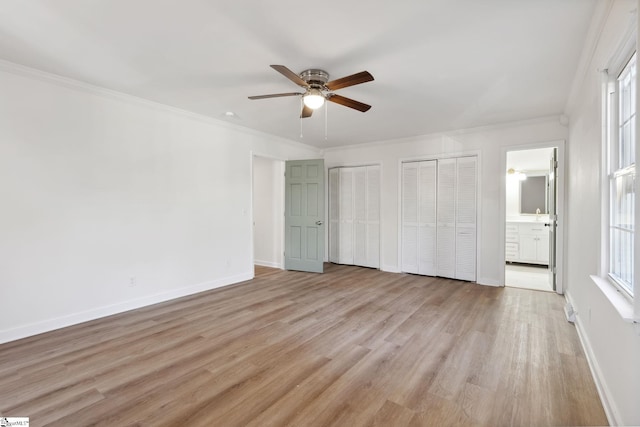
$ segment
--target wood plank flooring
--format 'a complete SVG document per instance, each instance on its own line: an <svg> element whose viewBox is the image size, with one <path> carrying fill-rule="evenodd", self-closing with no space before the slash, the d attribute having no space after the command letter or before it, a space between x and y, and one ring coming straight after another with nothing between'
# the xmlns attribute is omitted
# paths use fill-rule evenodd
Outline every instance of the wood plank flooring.
<svg viewBox="0 0 640 427"><path fill-rule="evenodd" d="M607 421L573 325L564 320L563 298L555 294L510 288L495 288L444 279L381 272L363 268L327 264L325 274L290 272L258 267L254 280L0 345L0 416L29 416L32 426L138 425L143 426L502 426L607 425Z"/></svg>

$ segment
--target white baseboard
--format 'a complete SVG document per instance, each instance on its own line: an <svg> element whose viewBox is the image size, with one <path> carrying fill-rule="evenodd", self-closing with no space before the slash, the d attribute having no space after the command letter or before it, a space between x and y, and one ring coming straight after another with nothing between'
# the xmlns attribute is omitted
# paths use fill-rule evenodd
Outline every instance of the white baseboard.
<svg viewBox="0 0 640 427"><path fill-rule="evenodd" d="M283 265L280 263L275 262L258 260L254 260L254 264L257 265L261 266L274 268L283 269Z"/></svg>
<svg viewBox="0 0 640 427"><path fill-rule="evenodd" d="M564 295L566 300L575 310L575 324L579 339L586 356L589 367L601 401L608 421L610 426L621 425L620 421L619 413L612 400L607 397L611 395L606 384L603 380L602 372L596 359L588 337L585 331L580 314L580 308L575 305L567 291Z"/></svg>
<svg viewBox="0 0 640 427"><path fill-rule="evenodd" d="M380 271L395 273L400 273L401 271L399 267L395 265L382 265L380 269L382 270Z"/></svg>
<svg viewBox="0 0 640 427"><path fill-rule="evenodd" d="M114 304L71 314L35 323L25 325L10 329L0 331L0 344L47 332L85 322L116 314L151 305L233 284L254 278L253 272L248 272L177 289Z"/></svg>
<svg viewBox="0 0 640 427"><path fill-rule="evenodd" d="M478 278L476 281L477 284L496 287L501 287L503 286L499 281L491 279L483 278Z"/></svg>

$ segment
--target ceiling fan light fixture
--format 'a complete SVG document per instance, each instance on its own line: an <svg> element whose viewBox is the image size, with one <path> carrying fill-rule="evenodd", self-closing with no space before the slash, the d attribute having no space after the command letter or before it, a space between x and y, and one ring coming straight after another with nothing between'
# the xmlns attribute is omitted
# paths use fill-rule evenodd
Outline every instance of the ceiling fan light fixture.
<svg viewBox="0 0 640 427"><path fill-rule="evenodd" d="M317 89L309 89L307 93L303 97L303 101L306 106L314 110L320 108L325 103L325 98L321 91Z"/></svg>

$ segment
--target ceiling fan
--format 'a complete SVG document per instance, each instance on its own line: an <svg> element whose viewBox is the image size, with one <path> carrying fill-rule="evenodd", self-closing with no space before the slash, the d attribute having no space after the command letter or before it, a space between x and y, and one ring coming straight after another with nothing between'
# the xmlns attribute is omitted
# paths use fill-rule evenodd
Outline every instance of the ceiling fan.
<svg viewBox="0 0 640 427"><path fill-rule="evenodd" d="M310 117L315 109L320 108L326 100L363 112L369 111L371 106L349 98L333 93L336 90L375 80L369 72L364 71L335 80L329 82L329 75L326 71L318 69L309 69L297 74L292 71L283 65L271 65L271 67L298 85L304 88L305 92L295 92L253 96L248 96L251 100L291 96L302 96L303 106L300 117L305 118Z"/></svg>

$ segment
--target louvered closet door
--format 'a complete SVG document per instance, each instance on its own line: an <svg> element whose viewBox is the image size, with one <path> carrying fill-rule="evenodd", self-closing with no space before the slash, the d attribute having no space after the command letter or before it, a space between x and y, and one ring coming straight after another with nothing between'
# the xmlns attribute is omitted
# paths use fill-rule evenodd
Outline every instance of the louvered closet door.
<svg viewBox="0 0 640 427"><path fill-rule="evenodd" d="M380 248L380 166L362 166L357 167L333 168L329 170L329 214L330 218L329 243L329 258L331 262L379 268Z"/></svg>
<svg viewBox="0 0 640 427"><path fill-rule="evenodd" d="M354 264L354 258L353 244L354 236L354 230L353 188L354 174L352 168L340 168L339 200L340 212L339 219L339 236L338 240L339 246L339 263L344 264Z"/></svg>
<svg viewBox="0 0 640 427"><path fill-rule="evenodd" d="M419 203L418 218L418 274L435 276L437 274L436 247L437 234L436 207L437 161L428 161L420 162L418 168Z"/></svg>
<svg viewBox="0 0 640 427"><path fill-rule="evenodd" d="M419 162L402 163L402 187L401 202L402 224L402 245L401 249L402 261L402 272L419 274L418 259L418 174Z"/></svg>
<svg viewBox="0 0 640 427"><path fill-rule="evenodd" d="M367 196L367 174L366 167L357 167L352 169L353 177L353 198L354 228L353 253L354 255L353 264L362 266L366 265L367 259L367 206L366 202Z"/></svg>
<svg viewBox="0 0 640 427"><path fill-rule="evenodd" d="M367 222L366 229L367 236L366 239L366 262L362 265L373 268L380 268L380 166L368 166L366 169L367 176L366 183L366 192L367 196L366 209Z"/></svg>
<svg viewBox="0 0 640 427"><path fill-rule="evenodd" d="M455 278L456 258L456 159L443 159L438 161L437 182L437 275L442 277Z"/></svg>
<svg viewBox="0 0 640 427"><path fill-rule="evenodd" d="M457 167L456 178L457 182L456 193L456 254L455 277L461 280L476 281L476 222L477 212L476 208L477 194L477 157L457 158Z"/></svg>
<svg viewBox="0 0 640 427"><path fill-rule="evenodd" d="M329 170L329 262L339 262L339 211L339 190L340 178L339 169L333 168Z"/></svg>

